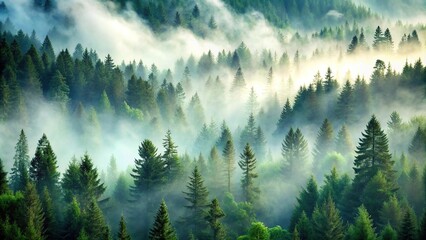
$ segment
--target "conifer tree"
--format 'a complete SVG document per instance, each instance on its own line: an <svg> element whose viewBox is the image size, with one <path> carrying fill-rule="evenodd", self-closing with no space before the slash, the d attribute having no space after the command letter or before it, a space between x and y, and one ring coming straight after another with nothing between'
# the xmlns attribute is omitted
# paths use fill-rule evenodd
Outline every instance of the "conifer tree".
<svg viewBox="0 0 426 240"><path fill-rule="evenodd" d="M256 187L254 183L254 179L258 177L257 173L255 173L256 163L256 159L254 154L249 144L247 143L242 154L240 156L241 159L238 164L243 172L243 177L242 175L241 183L244 200L248 202L253 204L257 199L260 191L258 187Z"/></svg>
<svg viewBox="0 0 426 240"><path fill-rule="evenodd" d="M380 235L380 239L383 240L397 240L397 233L389 224L385 226L385 228L381 231Z"/></svg>
<svg viewBox="0 0 426 240"><path fill-rule="evenodd" d="M276 136L277 135L281 135L285 133L286 129L288 129L293 123L293 110L290 103L289 99L287 98L286 102L283 108L279 119L277 123L277 127L275 131Z"/></svg>
<svg viewBox="0 0 426 240"><path fill-rule="evenodd" d="M355 53L358 47L358 37L355 35L352 39L347 51L350 55L351 54Z"/></svg>
<svg viewBox="0 0 426 240"><path fill-rule="evenodd" d="M109 231L104 219L103 213L102 212L98 205L97 201L93 198L90 201L88 206L83 216L84 221L83 222L84 229L86 232L89 239L103 239L107 240L105 237L106 233Z"/></svg>
<svg viewBox="0 0 426 240"><path fill-rule="evenodd" d="M353 145L350 134L346 127L346 125L342 125L342 126L338 132L337 134L336 143L336 151L340 153L345 156L352 156L353 149Z"/></svg>
<svg viewBox="0 0 426 240"><path fill-rule="evenodd" d="M342 220L341 220L339 212L335 206L333 201L330 196L325 203L320 207L315 209L312 215L312 219L313 233L314 239L333 240L344 240L344 229Z"/></svg>
<svg viewBox="0 0 426 240"><path fill-rule="evenodd" d="M419 239L426 239L426 211L423 211L423 213L421 221L419 225Z"/></svg>
<svg viewBox="0 0 426 240"><path fill-rule="evenodd" d="M189 229L196 237L202 239L206 234L207 223L205 219L206 214L205 210L208 206L208 199L207 201L208 194L208 190L204 185L204 181L198 169L196 165L189 179L187 187L187 192L184 192L185 198L189 204L185 206L189 211L189 212L185 220Z"/></svg>
<svg viewBox="0 0 426 240"><path fill-rule="evenodd" d="M64 229L66 232L64 239L68 240L72 240L77 239L81 231L83 222L82 215L79 205L76 198L74 196L71 201L68 205L65 214L64 224L65 223Z"/></svg>
<svg viewBox="0 0 426 240"><path fill-rule="evenodd" d="M139 199L141 193L148 193L154 190L162 184L164 183L165 179L166 167L164 162L161 158L161 156L157 153L157 149L154 145L150 140L144 140L139 148L139 153L140 159L135 159L135 166L132 170L131 176L132 176L134 181L134 185L131 189L132 196L136 199L135 200Z"/></svg>
<svg viewBox="0 0 426 240"><path fill-rule="evenodd" d="M415 215L412 209L407 209L404 215L400 228L399 227L398 238L400 240L413 240L417 239L418 235L417 228L417 224L416 220Z"/></svg>
<svg viewBox="0 0 426 240"><path fill-rule="evenodd" d="M243 73L241 67L238 67L237 71L234 78L232 86L231 91L238 91L244 88L246 85Z"/></svg>
<svg viewBox="0 0 426 240"><path fill-rule="evenodd" d="M164 160L166 166L167 172L168 181L172 182L173 181L177 178L178 178L182 170L180 160L178 156L177 147L174 142L171 136L171 132L172 131L168 130L164 139L163 140L163 146L165 150L164 155L163 153L162 157Z"/></svg>
<svg viewBox="0 0 426 240"><path fill-rule="evenodd" d="M64 200L68 203L71 203L74 197L80 194L81 187L80 186L80 167L75 158L73 158L65 172L62 179L61 184L64 196Z"/></svg>
<svg viewBox="0 0 426 240"><path fill-rule="evenodd" d="M225 238L225 231L221 222L220 221L221 218L225 217L225 214L219 205L219 201L215 198L215 200L214 198L209 206L209 210L205 218L209 224L212 232L212 239L215 240L224 240Z"/></svg>
<svg viewBox="0 0 426 240"><path fill-rule="evenodd" d="M45 187L43 193L41 201L44 215L44 223L43 228L45 231L46 239L55 239L59 238L59 219L58 214L53 208L53 201L47 189L47 187Z"/></svg>
<svg viewBox="0 0 426 240"><path fill-rule="evenodd" d="M297 230L299 237L300 240L308 240L312 239L313 235L312 225L305 213L303 210L302 213L295 227L295 231Z"/></svg>
<svg viewBox="0 0 426 240"><path fill-rule="evenodd" d="M1 76L0 79L0 120L4 120L2 121L7 120L10 109L10 90L8 85L4 76Z"/></svg>
<svg viewBox="0 0 426 240"><path fill-rule="evenodd" d="M25 235L28 239L37 240L41 240L45 239L43 226L44 218L42 206L34 184L28 182L24 194L24 202L26 222L26 226Z"/></svg>
<svg viewBox="0 0 426 240"><path fill-rule="evenodd" d="M425 158L426 156L426 131L418 127L418 128L413 138L409 147L409 152L410 154L414 160L418 161Z"/></svg>
<svg viewBox="0 0 426 240"><path fill-rule="evenodd" d="M34 157L31 161L30 172L30 177L34 182L39 193L42 193L46 186L52 198L57 199L60 193L59 185L59 175L57 163L56 156L45 134L43 134L42 138L39 140Z"/></svg>
<svg viewBox="0 0 426 240"><path fill-rule="evenodd" d="M353 103L354 105L353 92L353 88L349 80L344 84L344 85L342 90L338 98L337 105L336 113L336 117L340 120L345 123L350 123L351 120L352 122L354 112L354 108Z"/></svg>
<svg viewBox="0 0 426 240"><path fill-rule="evenodd" d="M355 177L353 183L353 191L355 198L353 199L357 200L370 180L380 171L381 171L387 184L386 190L392 193L395 189L395 173L393 169L394 161L391 160L391 155L388 148L388 141L386 135L381 128L380 125L375 116L373 116L367 125L365 133L363 133L356 151L356 156L354 162Z"/></svg>
<svg viewBox="0 0 426 240"><path fill-rule="evenodd" d="M394 195L390 197L388 201L384 202L383 205L382 209L380 211L380 222L383 226L388 225L394 229L398 229L400 225L403 216L402 215L400 203L395 195Z"/></svg>
<svg viewBox="0 0 426 240"><path fill-rule="evenodd" d="M325 119L322 124L319 130L317 135L314 153L314 161L317 163L321 161L326 156L328 152L332 151L334 143L333 141L334 139L333 127L332 126L328 119Z"/></svg>
<svg viewBox="0 0 426 240"><path fill-rule="evenodd" d="M295 227L301 216L303 212L307 215L308 218L311 218L314 210L319 198L318 186L313 176L311 176L308 181L305 188L300 192L298 197L297 198L297 205L293 211L290 222L290 226L289 229L293 231Z"/></svg>
<svg viewBox="0 0 426 240"><path fill-rule="evenodd" d="M4 194L8 192L8 188L7 173L5 172L2 160L0 158L0 195Z"/></svg>
<svg viewBox="0 0 426 240"><path fill-rule="evenodd" d="M290 174L293 176L299 176L304 174L303 170L303 166L305 166L307 159L308 151L307 147L307 143L299 128L295 131L291 128L283 141L281 151L282 156L285 162L284 169L284 174Z"/></svg>
<svg viewBox="0 0 426 240"><path fill-rule="evenodd" d="M218 150L222 152L226 145L227 141L232 141L232 134L228 126L227 126L225 121L224 121L221 126L221 133L219 137L219 138L216 143L216 148L217 146Z"/></svg>
<svg viewBox="0 0 426 240"><path fill-rule="evenodd" d="M117 235L117 240L131 240L131 238L129 234L127 233L127 229L125 221L123 216L121 216L119 225L119 229Z"/></svg>
<svg viewBox="0 0 426 240"><path fill-rule="evenodd" d="M389 185L381 171L378 171L376 175L368 182L363 191L361 197L361 201L370 214L374 222L379 222L379 212L382 207L384 202L388 201L391 195L392 191L389 189Z"/></svg>
<svg viewBox="0 0 426 240"><path fill-rule="evenodd" d="M225 175L227 183L227 191L230 192L231 192L231 181L233 172L235 169L235 151L232 139L227 141L223 151L223 158L225 161Z"/></svg>
<svg viewBox="0 0 426 240"><path fill-rule="evenodd" d="M11 177L10 175L11 181L11 186L13 191L21 191L25 190L26 185L29 181L29 166L30 162L28 152L28 147L27 140L25 134L23 130L21 130L18 141L15 147L14 163L12 168Z"/></svg>
<svg viewBox="0 0 426 240"><path fill-rule="evenodd" d="M154 223L149 233L149 239L152 240L176 240L177 238L175 231L170 222L166 204L165 203L163 199L157 212Z"/></svg>
<svg viewBox="0 0 426 240"><path fill-rule="evenodd" d="M80 202L84 208L92 198L96 200L100 198L101 195L105 192L106 188L98 176L97 168L94 168L93 164L91 159L87 153L85 153L81 160L79 167L79 173L80 193L81 197Z"/></svg>
<svg viewBox="0 0 426 240"><path fill-rule="evenodd" d="M351 225L348 230L348 236L347 236L349 240L356 240L360 239L371 240L375 240L376 238L375 230L373 226L373 222L368 213L367 209L363 206L362 206L358 208L358 214L355 220L355 221L354 225Z"/></svg>

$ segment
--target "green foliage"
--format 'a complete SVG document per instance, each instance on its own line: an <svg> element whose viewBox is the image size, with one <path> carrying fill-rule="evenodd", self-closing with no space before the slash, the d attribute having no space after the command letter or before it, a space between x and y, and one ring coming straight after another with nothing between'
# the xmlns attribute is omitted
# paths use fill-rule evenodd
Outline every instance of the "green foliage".
<svg viewBox="0 0 426 240"><path fill-rule="evenodd" d="M232 139L227 141L225 146L223 150L223 158L225 161L225 175L227 183L227 191L230 192L231 192L231 180L233 172L235 169L235 151Z"/></svg>
<svg viewBox="0 0 426 240"><path fill-rule="evenodd" d="M344 229L342 220L341 220L339 212L335 206L333 201L330 196L324 204L320 207L316 207L312 215L312 219L313 233L314 239L344 239Z"/></svg>
<svg viewBox="0 0 426 240"><path fill-rule="evenodd" d="M168 130L164 139L163 140L163 146L165 150L165 151L162 156L165 162L167 171L168 181L172 182L176 179L180 177L180 175L182 172L182 168L179 157L178 156L177 147L174 142L171 136L171 132L172 131Z"/></svg>
<svg viewBox="0 0 426 240"><path fill-rule="evenodd" d="M64 229L66 229L67 233L65 237L65 239L69 240L73 239L77 239L80 234L81 231L83 226L83 220L81 211L78 203L75 197L74 197L68 205L65 214L64 222L65 224Z"/></svg>
<svg viewBox="0 0 426 240"><path fill-rule="evenodd" d="M306 215L304 211L302 211L302 213L295 227L295 231L297 231L299 239L302 240L308 240L313 238L313 232L312 225L310 221Z"/></svg>
<svg viewBox="0 0 426 240"><path fill-rule="evenodd" d="M247 143L242 154L240 156L241 159L238 164L243 172L241 183L243 194L245 201L249 202L253 204L257 199L260 191L258 187L255 186L254 179L258 177L257 173L254 172L256 167L256 159L254 154L248 142Z"/></svg>
<svg viewBox="0 0 426 240"><path fill-rule="evenodd" d="M196 165L189 179L187 186L187 192L184 192L188 205L184 206L188 209L188 214L185 220L187 227L196 237L201 238L205 235L207 224L205 217L206 213L205 211L208 206L208 199L207 201L208 193L207 189L204 185L204 181L198 170Z"/></svg>
<svg viewBox="0 0 426 240"><path fill-rule="evenodd" d="M397 240L397 232L388 224L382 231L380 235L380 239L383 240Z"/></svg>
<svg viewBox="0 0 426 240"><path fill-rule="evenodd" d="M248 233L248 239L251 240L268 240L270 239L270 235L267 227L261 222L256 222L252 223Z"/></svg>
<svg viewBox="0 0 426 240"><path fill-rule="evenodd" d="M44 217L42 206L34 184L28 183L24 193L25 213L26 223L25 236L29 239L40 240L44 239L44 231L43 227Z"/></svg>
<svg viewBox="0 0 426 240"><path fill-rule="evenodd" d="M25 189L26 185L29 181L29 174L28 170L30 162L29 160L27 139L23 130L21 130L20 134L19 139L15 147L14 163L12 169L10 176L10 181L11 187L13 191L22 191Z"/></svg>
<svg viewBox="0 0 426 240"><path fill-rule="evenodd" d="M117 240L131 240L131 238L129 234L127 233L127 229L125 221L123 216L121 216L119 226L119 230L117 234Z"/></svg>
<svg viewBox="0 0 426 240"><path fill-rule="evenodd" d="M247 233L251 223L255 221L252 205L248 203L244 202L236 202L232 194L227 192L224 197L222 206L223 210L226 214L223 221L227 234L228 238L234 239L243 234Z"/></svg>
<svg viewBox="0 0 426 240"><path fill-rule="evenodd" d="M108 227L105 222L103 214L97 203L97 202L93 197L90 201L88 206L86 210L83 214L83 228L86 232L88 239L105 239L105 235L108 230Z"/></svg>
<svg viewBox="0 0 426 240"><path fill-rule="evenodd" d="M334 145L334 137L333 128L331 124L328 119L325 119L322 124L319 130L317 135L315 147L314 152L313 151L315 165L317 165L327 154L329 152L333 149Z"/></svg>
<svg viewBox="0 0 426 240"><path fill-rule="evenodd" d="M281 153L284 160L284 168L283 168L285 175L295 176L300 177L304 175L303 169L306 163L307 159L308 149L307 142L305 139L299 128L295 131L291 128L282 143Z"/></svg>
<svg viewBox="0 0 426 240"><path fill-rule="evenodd" d="M368 240L374 240L377 238L375 233L375 229L373 226L373 222L367 210L364 206L362 206L358 208L358 214L355 220L355 223L349 227L347 235L348 240L359 240L363 239Z"/></svg>
<svg viewBox="0 0 426 240"><path fill-rule="evenodd" d="M150 230L149 235L149 239L156 240L176 240L177 238L176 234L170 222L167 210L167 207L163 199L160 205L160 207L155 218L155 220L153 226Z"/></svg>
<svg viewBox="0 0 426 240"><path fill-rule="evenodd" d="M214 198L209 206L209 210L208 213L205 218L208 222L210 226L211 230L213 236L212 237L213 240L221 240L225 239L226 234L223 227L222 223L219 220L225 216L225 214L219 205L219 201L215 198L215 200Z"/></svg>
<svg viewBox="0 0 426 240"><path fill-rule="evenodd" d="M298 197L297 198L297 205L294 210L291 219L289 228L291 232L295 228L297 223L304 212L306 214L308 218L311 218L315 208L316 207L319 196L318 187L316 182L313 176L311 176L308 181L305 188L300 192Z"/></svg>
<svg viewBox="0 0 426 240"><path fill-rule="evenodd" d="M369 181L365 187L361 197L361 200L365 207L371 215L374 222L379 222L379 212L383 205L383 203L389 200L392 191L389 189L389 185L381 171L378 171L376 175Z"/></svg>
<svg viewBox="0 0 426 240"><path fill-rule="evenodd" d="M407 209L402 220L398 233L398 239L403 240L413 240L417 239L418 234L417 229L417 223L415 215L412 209Z"/></svg>
<svg viewBox="0 0 426 240"><path fill-rule="evenodd" d="M5 172L3 164L3 162L0 158L0 195L3 194L7 193L9 189L8 187L7 172Z"/></svg>

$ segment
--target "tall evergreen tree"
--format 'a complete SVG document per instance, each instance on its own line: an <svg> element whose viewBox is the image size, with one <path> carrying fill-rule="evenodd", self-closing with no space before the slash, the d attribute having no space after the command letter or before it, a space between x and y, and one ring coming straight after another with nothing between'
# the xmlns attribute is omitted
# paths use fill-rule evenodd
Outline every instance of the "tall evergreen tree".
<svg viewBox="0 0 426 240"><path fill-rule="evenodd" d="M304 211L302 211L301 215L295 227L295 231L297 231L299 235L299 239L302 240L309 240L313 238L313 232L312 225L310 221L306 215Z"/></svg>
<svg viewBox="0 0 426 240"><path fill-rule="evenodd" d="M281 151L282 156L285 162L284 165L284 173L288 175L289 174L300 177L304 174L303 169L307 161L308 149L307 143L299 128L295 131L291 128L283 141Z"/></svg>
<svg viewBox="0 0 426 240"><path fill-rule="evenodd" d="M345 123L351 123L349 122L353 120L354 109L353 88L351 84L348 79L344 85L342 90L338 98L337 105L336 113L336 117L340 120Z"/></svg>
<svg viewBox="0 0 426 240"><path fill-rule="evenodd" d="M339 212L330 196L325 203L319 208L317 207L314 211L312 215L313 234L315 239L334 240L338 239L343 240L344 238L344 229L342 220L341 220Z"/></svg>
<svg viewBox="0 0 426 240"><path fill-rule="evenodd" d="M338 132L336 140L336 148L335 146L336 151L340 153L344 156L350 157L353 153L353 145L350 134L346 127L346 125L343 125Z"/></svg>
<svg viewBox="0 0 426 240"><path fill-rule="evenodd" d="M256 159L254 154L248 142L247 143L242 154L240 156L241 159L238 164L243 172L243 177L242 175L241 183L244 200L248 202L253 204L257 199L260 191L258 187L256 187L254 183L254 179L258 177L257 173L255 173L256 163Z"/></svg>
<svg viewBox="0 0 426 240"><path fill-rule="evenodd" d="M108 234L109 230L108 226L107 226L102 212L98 205L97 201L93 198L92 198L83 216L84 221L83 222L84 229L87 233L88 240L89 239L98 239L107 240L106 235Z"/></svg>
<svg viewBox="0 0 426 240"><path fill-rule="evenodd" d="M349 240L365 240L375 240L376 238L375 229L373 226L373 222L366 208L362 206L358 208L358 214L355 220L355 221L354 225L351 225L348 230L348 236L347 236Z"/></svg>
<svg viewBox="0 0 426 240"><path fill-rule="evenodd" d="M275 131L276 136L277 135L281 135L284 134L287 130L293 123L293 110L290 103L289 99L287 98L286 102L283 108L279 119L277 123L277 127Z"/></svg>
<svg viewBox="0 0 426 240"><path fill-rule="evenodd" d="M24 194L24 203L26 222L26 226L25 235L28 239L37 240L41 240L45 239L43 226L44 218L42 206L34 184L28 182Z"/></svg>
<svg viewBox="0 0 426 240"><path fill-rule="evenodd" d="M64 196L64 200L68 203L72 202L73 198L80 194L81 189L80 180L80 167L75 158L73 158L65 172L62 179L61 184Z"/></svg>
<svg viewBox="0 0 426 240"><path fill-rule="evenodd" d="M359 203L360 197L369 181L380 171L383 175L387 184L387 190L391 192L395 190L395 182L396 184L395 174L393 167L394 162L391 158L388 147L388 141L386 136L375 116L372 116L371 120L370 120L364 133L363 133L356 151L356 156L354 162L355 177L353 182L354 200Z"/></svg>
<svg viewBox="0 0 426 240"><path fill-rule="evenodd" d="M168 130L164 139L163 140L163 146L165 150L164 155L163 153L162 157L164 160L166 166L167 172L168 181L172 182L173 181L180 176L182 169L182 168L179 157L178 156L177 147L174 142L171 136L171 132L172 131Z"/></svg>
<svg viewBox="0 0 426 240"><path fill-rule="evenodd" d="M231 192L231 183L233 171L235 170L235 151L232 139L227 141L223 151L223 158L225 161L225 175L227 183L227 191L230 192Z"/></svg>
<svg viewBox="0 0 426 240"><path fill-rule="evenodd" d="M333 142L334 138L333 128L331 124L328 119L325 119L322 124L319 130L317 135L314 153L314 159L315 163L322 161L327 154L328 153L333 150L334 140Z"/></svg>
<svg viewBox="0 0 426 240"><path fill-rule="evenodd" d="M135 166L132 170L131 176L132 176L134 181L134 185L131 189L132 196L136 199L135 200L139 199L141 193L148 193L154 190L164 183L165 179L166 167L164 162L161 158L161 156L157 153L157 149L154 145L150 140L144 140L139 148L139 153L140 159L135 159Z"/></svg>
<svg viewBox="0 0 426 240"><path fill-rule="evenodd" d="M383 240L397 240L397 233L389 224L385 226L385 228L381 231L380 235L380 239Z"/></svg>
<svg viewBox="0 0 426 240"><path fill-rule="evenodd" d="M210 226L212 233L212 239L215 240L224 240L225 238L225 231L221 222L219 220L225 216L225 214L219 205L219 201L215 198L215 200L214 198L209 206L209 210L208 213L205 218L208 222Z"/></svg>
<svg viewBox="0 0 426 240"><path fill-rule="evenodd" d="M57 163L56 156L45 134L44 133L42 137L38 142L34 158L31 160L30 173L31 180L36 184L37 191L41 194L46 186L53 199L57 199L60 193L59 184L59 175Z"/></svg>
<svg viewBox="0 0 426 240"><path fill-rule="evenodd" d="M238 91L244 88L246 85L243 73L241 67L238 67L237 71L234 78L232 86L231 91Z"/></svg>
<svg viewBox="0 0 426 240"><path fill-rule="evenodd" d="M297 198L297 204L293 212L291 217L289 230L294 230L294 229L302 214L302 212L306 214L308 218L311 218L314 210L319 198L318 186L313 176L311 176L308 181L305 188L300 192L298 197Z"/></svg>
<svg viewBox="0 0 426 240"><path fill-rule="evenodd" d="M403 218L398 234L398 239L401 240L413 240L417 239L418 235L417 228L417 223L415 217L415 215L412 209L407 209L407 210Z"/></svg>
<svg viewBox="0 0 426 240"><path fill-rule="evenodd" d="M0 195L4 194L8 192L8 185L7 176L7 172L5 172L2 160L0 158Z"/></svg>
<svg viewBox="0 0 426 240"><path fill-rule="evenodd" d="M164 200L160 203L160 207L155 218L154 224L150 230L149 235L149 239L152 240L176 240L177 238L175 231L170 222L166 204L165 204Z"/></svg>
<svg viewBox="0 0 426 240"><path fill-rule="evenodd" d="M84 209L92 198L96 200L100 198L101 195L105 192L106 188L98 176L97 168L94 168L92 161L87 152L82 158L79 167L79 175L80 193L81 197L80 202Z"/></svg>
<svg viewBox="0 0 426 240"><path fill-rule="evenodd" d="M13 191L21 191L25 190L26 185L29 181L29 166L30 162L28 152L28 147L27 140L25 134L23 130L21 130L18 141L15 147L14 163L12 168L11 177L10 175L11 181L11 186Z"/></svg>
<svg viewBox="0 0 426 240"><path fill-rule="evenodd" d="M82 214L79 205L76 198L74 197L73 197L70 203L69 203L65 212L64 225L65 223L64 228L66 232L64 239L68 240L72 240L77 239L83 226L82 227L83 221Z"/></svg>
<svg viewBox="0 0 426 240"><path fill-rule="evenodd" d="M196 165L189 179L187 187L187 192L184 192L188 205L184 206L189 210L189 213L185 219L189 230L193 233L195 237L202 239L206 237L206 233L207 223L205 219L206 214L205 210L208 206L208 199L207 201L208 194L208 190L204 185L204 181Z"/></svg>
<svg viewBox="0 0 426 240"><path fill-rule="evenodd" d="M119 225L119 229L117 235L117 240L131 240L131 238L129 234L127 233L127 229L125 221L123 216L121 216Z"/></svg>

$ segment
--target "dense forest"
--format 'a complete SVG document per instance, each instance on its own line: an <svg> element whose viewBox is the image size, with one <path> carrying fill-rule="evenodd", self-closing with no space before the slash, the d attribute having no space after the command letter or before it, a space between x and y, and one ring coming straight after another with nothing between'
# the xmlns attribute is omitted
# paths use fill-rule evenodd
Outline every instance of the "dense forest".
<svg viewBox="0 0 426 240"><path fill-rule="evenodd" d="M426 68L425 62L426 24L421 21L414 23L404 19L405 10L395 19L388 17L389 9L377 10L378 1L302 1L204 1L182 0L147 1L73 0L67 3L51 0L19 0L0 3L0 195L0 239L251 239L277 240L350 239L426 239ZM80 24L88 9L94 22L109 21L111 30L86 29ZM133 49L138 58L133 60L126 49L135 46L128 38L135 37L135 29L150 36ZM111 40L118 51L104 52ZM409 8L403 1L392 1L403 9ZM83 36L92 36L100 45L95 44ZM33 24L28 30L28 22L22 19L33 19ZM425 6L413 0L422 10Z"/></svg>

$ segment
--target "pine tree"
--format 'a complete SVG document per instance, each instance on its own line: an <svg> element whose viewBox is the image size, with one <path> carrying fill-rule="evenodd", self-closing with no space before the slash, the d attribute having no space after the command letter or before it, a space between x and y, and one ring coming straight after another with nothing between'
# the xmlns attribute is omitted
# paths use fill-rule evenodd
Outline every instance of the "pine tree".
<svg viewBox="0 0 426 240"><path fill-rule="evenodd" d="M117 240L131 240L131 238L129 234L127 232L126 224L123 216L121 216L119 225L119 229L117 235Z"/></svg>
<svg viewBox="0 0 426 240"><path fill-rule="evenodd" d="M352 39L347 51L350 55L351 54L355 53L358 47L358 37L355 35Z"/></svg>
<svg viewBox="0 0 426 240"><path fill-rule="evenodd" d="M255 119L253 114L252 112L249 116L247 123L247 124L243 130L240 137L240 144L241 148L245 148L243 147L248 143L252 146L256 145L255 144L256 128L256 124Z"/></svg>
<svg viewBox="0 0 426 240"><path fill-rule="evenodd" d="M100 198L101 195L105 192L106 188L98 176L97 168L94 168L92 161L87 152L82 158L79 167L79 173L80 193L81 197L80 202L84 209L92 198L96 200Z"/></svg>
<svg viewBox="0 0 426 240"><path fill-rule="evenodd" d="M30 162L29 160L27 139L23 130L21 130L19 138L15 148L14 162L10 178L11 178L11 187L14 192L21 191L25 190L26 185L29 181L29 174L28 170Z"/></svg>
<svg viewBox="0 0 426 240"><path fill-rule="evenodd" d="M80 167L75 158L73 158L65 172L62 179L61 184L64 196L64 199L67 203L71 203L74 197L80 194L81 189L80 180Z"/></svg>
<svg viewBox="0 0 426 240"><path fill-rule="evenodd" d="M217 26L214 16L211 16L211 17L208 24L209 28L213 30L217 29Z"/></svg>
<svg viewBox="0 0 426 240"><path fill-rule="evenodd" d="M156 240L176 240L177 238L175 231L170 222L166 204L165 205L164 199L161 203L159 210L157 212L154 223L149 233L149 239Z"/></svg>
<svg viewBox="0 0 426 240"><path fill-rule="evenodd" d="M324 157L333 149L334 141L333 143L334 137L333 128L331 124L328 119L325 119L322 124L319 130L317 135L314 153L314 160L317 164L324 159Z"/></svg>
<svg viewBox="0 0 426 240"><path fill-rule="evenodd" d="M163 146L165 150L164 154L162 156L166 165L168 181L172 182L180 176L182 169L182 168L179 157L178 156L177 147L174 142L171 136L171 132L172 131L168 130L164 139L163 140Z"/></svg>
<svg viewBox="0 0 426 240"><path fill-rule="evenodd" d="M380 171L383 175L387 183L387 190L392 192L395 188L395 181L396 183L395 174L393 167L394 161L391 160L391 155L388 148L388 141L386 135L381 128L380 125L375 116L373 116L367 125L365 133L363 133L356 151L356 156L354 162L355 177L353 183L354 199L357 200L361 195L369 181Z"/></svg>
<svg viewBox="0 0 426 240"><path fill-rule="evenodd" d="M258 187L256 187L254 183L254 179L258 177L257 173L254 172L256 167L256 159L254 154L249 144L247 143L242 154L240 156L241 159L238 164L243 172L243 177L242 175L241 183L244 200L248 202L253 204L257 199L260 191Z"/></svg>
<svg viewBox="0 0 426 240"><path fill-rule="evenodd" d="M312 225L305 213L303 210L302 213L295 227L295 231L297 231L299 236L299 239L302 240L308 240L312 239L313 232Z"/></svg>
<svg viewBox="0 0 426 240"><path fill-rule="evenodd" d="M425 151L426 153L426 144L425 146L426 138L426 131L418 127L418 128L413 138L409 147L409 152L413 159L418 161L425 158L426 156Z"/></svg>
<svg viewBox="0 0 426 240"><path fill-rule="evenodd" d="M234 78L232 86L231 91L238 91L244 88L246 85L243 73L241 67L238 67L237 71Z"/></svg>
<svg viewBox="0 0 426 240"><path fill-rule="evenodd" d="M343 87L343 88L338 98L337 105L336 113L336 117L340 120L345 123L349 123L353 120L354 108L353 103L354 105L353 93L353 89L348 79Z"/></svg>
<svg viewBox="0 0 426 240"><path fill-rule="evenodd" d="M426 239L426 211L423 211L423 215L419 226L419 239Z"/></svg>
<svg viewBox="0 0 426 240"><path fill-rule="evenodd" d="M380 222L383 226L388 225L394 229L398 229L400 225L403 216L402 215L401 207L397 198L395 195L394 195L389 198L389 200L383 203L383 206L380 212Z"/></svg>
<svg viewBox="0 0 426 240"><path fill-rule="evenodd" d="M397 240L397 233L389 224L381 231L380 235L380 239L383 240Z"/></svg>
<svg viewBox="0 0 426 240"><path fill-rule="evenodd" d="M65 222L64 229L66 230L66 234L63 238L67 240L72 240L77 239L81 231L83 222L82 215L79 205L79 204L74 196L71 201L68 205L65 214L64 224Z"/></svg>
<svg viewBox="0 0 426 240"><path fill-rule="evenodd" d="M311 218L314 210L319 198L318 186L313 176L311 176L308 181L305 188L300 192L298 197L297 198L297 204L293 212L291 217L289 230L294 230L294 229L302 214L302 212L306 214L308 218Z"/></svg>
<svg viewBox="0 0 426 240"><path fill-rule="evenodd" d="M216 147L217 147L219 151L223 151L228 141L232 141L232 135L230 130L228 126L227 127L225 120L222 124L221 129L221 133L219 137L219 138L216 143Z"/></svg>
<svg viewBox="0 0 426 240"><path fill-rule="evenodd" d="M383 38L383 33L380 27L381 26L378 26L375 31L374 36L373 48L376 50L382 50L383 40L384 36Z"/></svg>
<svg viewBox="0 0 426 240"><path fill-rule="evenodd" d="M134 185L131 189L132 196L137 200L139 199L141 193L149 193L157 188L164 183L165 179L166 167L164 162L159 154L157 154L157 149L154 145L150 140L144 140L139 148L139 153L140 159L135 159L135 166L132 170L131 176L132 176L134 181Z"/></svg>
<svg viewBox="0 0 426 240"><path fill-rule="evenodd" d="M105 239L105 236L108 231L108 227L105 222L103 214L97 203L97 202L93 197L90 201L88 206L86 210L83 215L83 219L84 219L83 223L84 229L87 233L88 238L91 239Z"/></svg>
<svg viewBox="0 0 426 240"><path fill-rule="evenodd" d="M337 135L336 142L336 151L340 153L345 156L352 156L353 146L353 145L350 134L345 125L342 125L342 126Z"/></svg>
<svg viewBox="0 0 426 240"><path fill-rule="evenodd" d="M8 114L10 110L10 90L8 85L4 76L1 76L0 79L0 120L5 120L8 118Z"/></svg>
<svg viewBox="0 0 426 240"><path fill-rule="evenodd" d="M382 207L384 202L388 201L391 195L392 191L389 189L389 185L381 171L378 171L376 175L368 182L363 191L361 197L361 201L370 214L374 222L379 222L379 212Z"/></svg>
<svg viewBox="0 0 426 240"><path fill-rule="evenodd" d="M362 206L358 208L358 216L356 217L354 225L350 225L348 232L348 236L347 236L349 240L359 240L363 239L368 240L375 240L376 238L375 230L373 226L373 222L368 213L367 209L363 206Z"/></svg>
<svg viewBox="0 0 426 240"><path fill-rule="evenodd" d="M280 118L277 123L277 127L275 131L276 136L284 134L289 127L293 124L293 110L290 103L289 99L287 98L286 102L283 108L281 113Z"/></svg>
<svg viewBox="0 0 426 240"><path fill-rule="evenodd" d="M24 195L24 202L26 222L26 226L25 235L27 239L38 240L42 240L45 236L43 235L44 231L43 226L44 219L43 210L41 205L40 200L35 187L32 183L27 183Z"/></svg>
<svg viewBox="0 0 426 240"><path fill-rule="evenodd" d="M59 184L59 175L57 163L56 156L45 134L44 133L42 137L38 142L34 158L31 160L30 173L31 180L35 182L38 193L42 193L46 186L53 199L57 199L60 193Z"/></svg>
<svg viewBox="0 0 426 240"><path fill-rule="evenodd" d="M189 179L187 187L187 192L184 192L185 198L188 202L188 205L184 206L189 210L189 213L185 220L187 225L193 234L198 238L202 239L205 234L207 223L205 220L205 216L206 214L205 210L208 206L208 202L207 200L208 194L208 190L204 185L204 181L198 170L196 165Z"/></svg>
<svg viewBox="0 0 426 240"><path fill-rule="evenodd" d="M45 231L46 239L56 239L60 236L59 233L59 221L58 214L53 208L53 201L47 189L47 187L45 187L43 192L42 199L42 205L44 216L44 221L43 228Z"/></svg>
<svg viewBox="0 0 426 240"><path fill-rule="evenodd" d="M335 206L334 202L332 200L330 196L327 200L319 209L317 206L312 215L312 219L313 233L315 239L334 240L338 239L343 240L344 238L344 229L342 220L341 220L339 212Z"/></svg>
<svg viewBox="0 0 426 240"><path fill-rule="evenodd" d="M215 198L215 200L214 198L209 206L210 207L208 213L205 218L208 223L209 223L212 233L212 239L215 240L224 240L225 238L225 231L221 222L220 221L221 218L225 217L225 214L219 205L219 201Z"/></svg>
<svg viewBox="0 0 426 240"><path fill-rule="evenodd" d="M231 192L231 181L233 172L235 169L235 151L232 139L227 141L223 151L223 158L225 161L225 173L227 184L227 191L230 192Z"/></svg>
<svg viewBox="0 0 426 240"><path fill-rule="evenodd" d="M418 234L417 231L417 225L414 212L413 213L412 209L407 209L407 210L403 218L398 234L398 239L401 240L413 240L417 239Z"/></svg>
<svg viewBox="0 0 426 240"><path fill-rule="evenodd" d="M0 158L0 195L4 194L8 192L8 185L7 176L7 172L5 172L2 160Z"/></svg>
<svg viewBox="0 0 426 240"><path fill-rule="evenodd" d="M303 170L303 166L306 164L308 152L307 143L299 128L294 132L292 128L291 128L283 141L281 150L282 156L285 162L284 169L284 174L291 174L292 176L296 176L300 177L304 174Z"/></svg>

